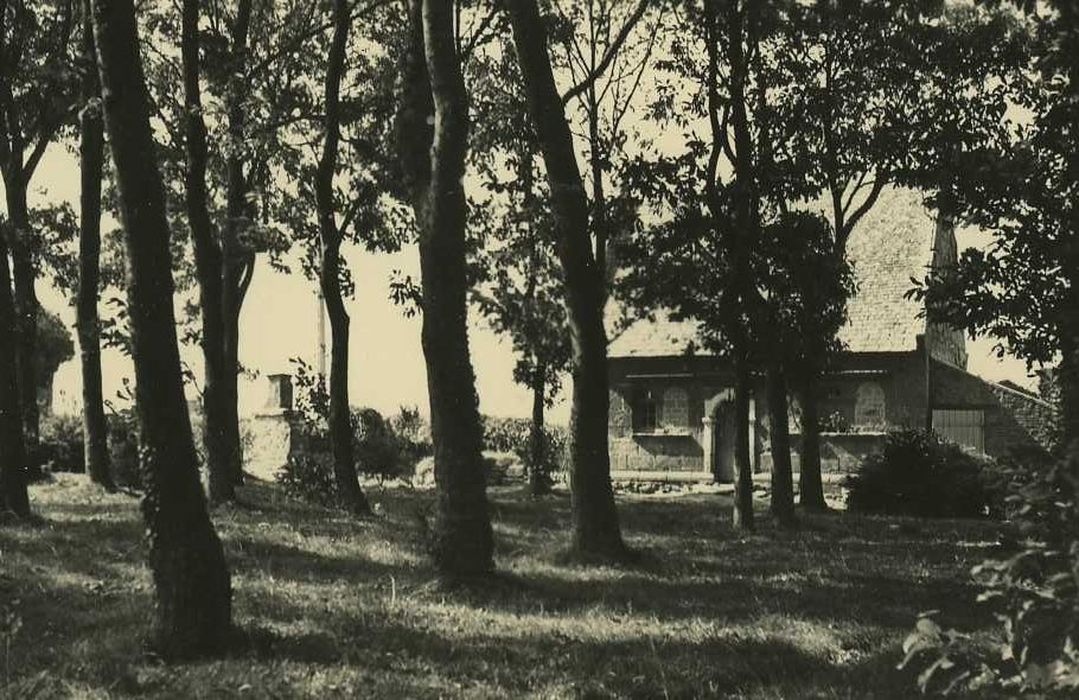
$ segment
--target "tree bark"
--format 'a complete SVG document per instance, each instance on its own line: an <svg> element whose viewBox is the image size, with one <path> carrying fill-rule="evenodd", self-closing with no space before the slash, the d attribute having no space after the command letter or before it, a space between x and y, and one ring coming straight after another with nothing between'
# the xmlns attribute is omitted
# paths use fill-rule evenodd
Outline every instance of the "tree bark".
<svg viewBox="0 0 1079 700"><path fill-rule="evenodd" d="M82 382L83 426L85 468L91 480L109 490L116 488L111 473L107 426L103 402L100 338L100 321L97 307L100 281L100 251L101 189L104 154L104 127L99 102L100 92L89 0L83 0L83 54L85 74L82 79L83 107L80 113L80 187L79 281L76 302L76 328L79 340Z"/></svg>
<svg viewBox="0 0 1079 700"><path fill-rule="evenodd" d="M222 239L222 312L224 328L223 350L225 367L222 373L221 394L221 429L234 484L243 483L243 458L240 436L238 408L238 381L240 369L238 353L239 335L239 317L254 267L254 254L241 245L240 232L251 218L248 197L250 187L244 173L244 154L242 148L246 123L244 99L246 88L243 77L247 62L247 47L253 0L240 0L230 39L230 80L228 88L228 133L231 147L226 158L226 219Z"/></svg>
<svg viewBox="0 0 1079 700"><path fill-rule="evenodd" d="M156 592L155 641L158 652L167 658L183 658L221 652L227 642L231 625L231 584L221 544L210 520L201 485L182 379L173 308L173 281L164 193L149 121L149 101L139 55L133 0L92 0L99 69L103 91L105 120L115 166L128 260L128 283L136 382L136 407L140 431L140 468L144 490L142 509L149 539L150 561Z"/></svg>
<svg viewBox="0 0 1079 700"><path fill-rule="evenodd" d="M322 255L320 282L331 327L330 412L329 422L337 496L341 506L358 515L370 514L370 508L358 481L353 450L353 430L348 388L349 356L349 317L342 299L340 283L340 250L342 235L335 218L333 180L336 169L340 132L339 95L351 18L347 0L334 0L333 11L334 27L324 87L325 102L323 150L317 166L315 190Z"/></svg>
<svg viewBox="0 0 1079 700"><path fill-rule="evenodd" d="M790 448L788 398L785 374L780 361L774 358L769 363L767 375L768 398L770 422L770 442L773 461L771 477L771 513L781 525L788 526L795 522L792 469Z"/></svg>
<svg viewBox="0 0 1079 700"><path fill-rule="evenodd" d="M738 355L735 364L735 419L736 425L735 458L736 474L735 499L732 520L735 529L752 530L754 526L753 495L752 447L749 440L750 414L749 410L752 387L751 377L748 359L743 355Z"/></svg>
<svg viewBox="0 0 1079 700"><path fill-rule="evenodd" d="M525 87L528 106L546 166L556 225L556 251L564 272L567 311L572 343L571 472L570 479L574 528L572 547L582 555L622 559L627 553L621 534L611 483L608 438L609 401L607 367L607 340L603 321L604 273L598 266L591 244L588 204L575 153L572 136L553 77L543 24L535 0L521 0L507 6Z"/></svg>
<svg viewBox="0 0 1079 700"><path fill-rule="evenodd" d="M814 370L809 370L801 381L802 427L802 445L800 461L799 495L799 503L806 510L820 512L829 510L824 498L822 475L820 432L820 396L819 377Z"/></svg>
<svg viewBox="0 0 1079 700"><path fill-rule="evenodd" d="M227 425L229 418L227 383L227 366L225 362L221 250L215 238L210 218L206 178L208 156L206 127L202 113L198 26L200 11L200 0L184 0L182 10L181 41L185 113L185 205L193 244L197 279L199 287L202 334L201 341L205 373L202 396L204 425L203 440L207 458L210 500L215 504L235 500L235 480L232 450L229 446Z"/></svg>
<svg viewBox="0 0 1079 700"><path fill-rule="evenodd" d="M39 440L39 412L37 398L37 323L39 308L35 287L36 273L32 259L31 231L27 198L28 181L16 157L4 174L5 194L10 230L10 250L14 287L14 301L16 313L16 334L15 341L18 384L24 440L28 459L35 462ZM38 465L34 463L27 465L35 470Z"/></svg>
<svg viewBox="0 0 1079 700"><path fill-rule="evenodd" d="M482 437L467 332L467 282L465 258L466 203L463 187L468 134L468 101L454 40L452 1L444 0L410 0L411 37L404 79L406 90L398 120L398 144L420 231L423 324L421 336L427 370L437 493L430 551L441 575L452 578L482 575L493 570L493 539L486 495L486 480L481 455Z"/></svg>
<svg viewBox="0 0 1079 700"><path fill-rule="evenodd" d="M547 459L546 451L548 447L545 432L546 369L541 363L537 362L534 369L532 385L532 414L530 441L530 488L532 496L543 496L551 491L550 475L545 472L543 468Z"/></svg>
<svg viewBox="0 0 1079 700"><path fill-rule="evenodd" d="M0 232L0 511L10 511L23 518L30 516L30 508L26 482L27 470L16 356L16 320L6 232Z"/></svg>

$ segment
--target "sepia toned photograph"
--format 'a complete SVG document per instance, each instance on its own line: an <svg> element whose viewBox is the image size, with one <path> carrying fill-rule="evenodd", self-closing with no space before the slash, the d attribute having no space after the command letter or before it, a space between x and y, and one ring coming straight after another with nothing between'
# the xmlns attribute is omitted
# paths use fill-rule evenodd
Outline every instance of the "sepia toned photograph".
<svg viewBox="0 0 1079 700"><path fill-rule="evenodd" d="M0 699L238 698L629 699L1079 698L1079 3L1074 0L0 0Z"/></svg>

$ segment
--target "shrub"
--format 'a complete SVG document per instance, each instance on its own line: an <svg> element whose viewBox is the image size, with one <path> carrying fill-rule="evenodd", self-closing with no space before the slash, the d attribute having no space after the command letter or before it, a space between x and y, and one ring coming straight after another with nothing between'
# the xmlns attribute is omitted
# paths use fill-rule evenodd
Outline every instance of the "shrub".
<svg viewBox="0 0 1079 700"><path fill-rule="evenodd" d="M1073 698L1079 689L1079 474L1076 466L1063 460L1040 468L1035 461L1010 469L1010 500L1016 507L1014 521L1020 537L1001 545L996 555L975 567L972 574L982 590L978 599L989 604L1002 627L990 654L966 634L942 627L928 615L923 615L903 645L906 656L901 666L924 667L917 680L922 691L971 691L994 689L1012 695L1027 692Z"/></svg>
<svg viewBox="0 0 1079 700"><path fill-rule="evenodd" d="M84 452L83 429L81 417L77 415L59 415L51 414L44 417L41 424L40 442L37 463L49 471L58 472L84 472Z"/></svg>
<svg viewBox="0 0 1079 700"><path fill-rule="evenodd" d="M889 435L882 452L866 456L856 473L847 479L846 484L849 489L848 508L857 512L926 517L1001 517L1003 508L1002 486L989 461L966 452L955 444L942 440L932 431L907 430Z"/></svg>
<svg viewBox="0 0 1079 700"><path fill-rule="evenodd" d="M326 452L318 454L299 453L290 456L285 465L277 472L276 479L286 493L292 496L328 507L337 505L336 488L332 466L332 457Z"/></svg>
<svg viewBox="0 0 1079 700"><path fill-rule="evenodd" d="M139 469L137 421L133 409L124 409L106 414L111 467L113 479L118 486L135 489L142 487Z"/></svg>

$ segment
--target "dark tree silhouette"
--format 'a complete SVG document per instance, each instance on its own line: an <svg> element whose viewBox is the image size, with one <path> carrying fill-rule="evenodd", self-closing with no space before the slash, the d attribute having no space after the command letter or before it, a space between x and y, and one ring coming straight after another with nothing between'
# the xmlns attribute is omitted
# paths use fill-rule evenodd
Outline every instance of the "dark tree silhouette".
<svg viewBox="0 0 1079 700"><path fill-rule="evenodd" d="M463 183L468 134L468 103L453 31L453 3L449 0L411 0L409 39L402 76L404 94L397 120L398 150L418 225L422 283L422 342L427 369L437 494L431 551L440 573L449 577L481 575L493 569L493 538L488 511L485 476L481 458L482 436L467 334L466 205Z"/></svg>
<svg viewBox="0 0 1079 700"><path fill-rule="evenodd" d="M155 640L158 651L167 658L180 658L220 652L228 640L231 623L231 585L222 547L210 520L198 475L198 465L183 387L173 308L173 284L164 193L149 120L149 102L139 51L132 0L93 0L93 19L103 94L104 116L117 178L120 211L128 259L128 288L136 382L136 406L140 435L140 468L144 491L142 508L150 545L150 563L156 590Z"/></svg>

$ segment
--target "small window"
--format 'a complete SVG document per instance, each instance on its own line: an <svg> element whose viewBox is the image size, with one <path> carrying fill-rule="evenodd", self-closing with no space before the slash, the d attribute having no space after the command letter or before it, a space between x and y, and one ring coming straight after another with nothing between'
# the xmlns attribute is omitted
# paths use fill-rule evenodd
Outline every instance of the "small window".
<svg viewBox="0 0 1079 700"><path fill-rule="evenodd" d="M688 413L688 394L683 388L672 387L665 390L663 394L662 405L662 423L664 428L683 429L689 426Z"/></svg>
<svg viewBox="0 0 1079 700"><path fill-rule="evenodd" d="M634 432L652 432L656 430L658 423L658 408L656 399L653 391L649 389L640 389L635 392L632 409L633 427Z"/></svg>
<svg viewBox="0 0 1079 700"><path fill-rule="evenodd" d="M883 426L886 422L886 407L884 389L876 382L864 382L858 388L856 397L855 414L855 426Z"/></svg>

